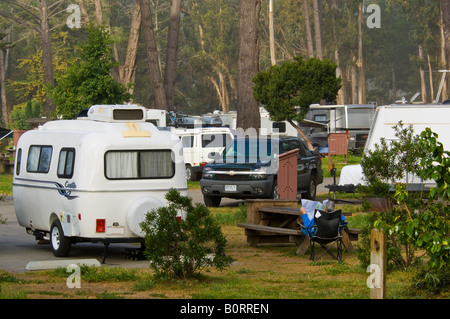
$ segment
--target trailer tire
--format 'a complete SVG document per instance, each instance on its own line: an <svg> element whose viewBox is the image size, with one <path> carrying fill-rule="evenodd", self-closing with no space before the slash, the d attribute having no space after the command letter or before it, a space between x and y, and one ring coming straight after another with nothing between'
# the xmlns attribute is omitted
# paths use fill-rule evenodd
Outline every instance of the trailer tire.
<svg viewBox="0 0 450 319"><path fill-rule="evenodd" d="M53 254L57 257L65 257L69 254L71 247L71 242L70 238L64 235L62 227L59 220L55 220L52 224L50 230L50 238L51 246Z"/></svg>

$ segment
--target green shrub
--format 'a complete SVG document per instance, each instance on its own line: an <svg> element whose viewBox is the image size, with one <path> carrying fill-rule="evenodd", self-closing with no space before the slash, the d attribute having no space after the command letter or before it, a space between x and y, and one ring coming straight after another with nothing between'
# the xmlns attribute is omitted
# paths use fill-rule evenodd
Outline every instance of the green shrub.
<svg viewBox="0 0 450 319"><path fill-rule="evenodd" d="M192 199L182 195L172 188L166 195L168 206L159 208L148 213L144 222L140 223L145 235L145 254L150 261L150 265L156 272L156 276L173 277L184 279L193 277L199 274L204 267L210 266L222 269L231 264L231 258L225 254L226 239L222 233L220 227L215 224L208 208L202 204L192 205ZM180 221L175 217L182 212L186 213L186 218Z"/></svg>

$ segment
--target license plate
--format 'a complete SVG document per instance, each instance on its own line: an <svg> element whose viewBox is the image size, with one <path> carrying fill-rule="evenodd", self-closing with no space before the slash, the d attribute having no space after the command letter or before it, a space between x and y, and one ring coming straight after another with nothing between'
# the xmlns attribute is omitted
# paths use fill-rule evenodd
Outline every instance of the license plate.
<svg viewBox="0 0 450 319"><path fill-rule="evenodd" d="M237 190L237 186L235 185L225 185L225 192L236 192Z"/></svg>

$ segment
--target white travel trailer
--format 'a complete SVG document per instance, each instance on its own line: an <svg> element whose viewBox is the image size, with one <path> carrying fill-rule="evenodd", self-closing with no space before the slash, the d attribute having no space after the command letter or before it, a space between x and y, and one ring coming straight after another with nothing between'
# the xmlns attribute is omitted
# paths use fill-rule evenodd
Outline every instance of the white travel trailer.
<svg viewBox="0 0 450 319"><path fill-rule="evenodd" d="M142 242L144 234L139 226L147 212L167 204L164 196L170 188L178 189L182 195L187 195L187 189L182 146L178 137L172 132L160 131L152 124L146 122L146 110L142 107L126 105L94 105L88 111L88 119L51 121L35 130L29 131L21 136L16 149L16 159L13 183L13 195L16 214L19 224L38 239L50 239L52 250L56 257L68 256L72 243L81 242L99 242L105 244L105 257L107 248L110 243L128 242Z"/></svg>
<svg viewBox="0 0 450 319"><path fill-rule="evenodd" d="M405 125L412 125L416 135L428 128L439 135L438 139L443 145L445 150L450 150L450 104L393 104L391 105L381 106L376 109L375 115L366 144L364 152L374 149L375 144L380 144L381 138L384 138L388 143L396 138L393 127L401 121ZM344 167L341 172L339 183L340 186L364 184L363 173L360 165L350 165ZM422 181L417 177L407 183L412 187L422 189L423 186L433 186L429 181Z"/></svg>

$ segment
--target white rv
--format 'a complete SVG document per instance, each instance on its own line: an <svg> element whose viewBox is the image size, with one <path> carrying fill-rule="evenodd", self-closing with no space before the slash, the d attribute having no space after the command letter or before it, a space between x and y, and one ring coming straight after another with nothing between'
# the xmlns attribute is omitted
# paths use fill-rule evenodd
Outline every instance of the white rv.
<svg viewBox="0 0 450 319"><path fill-rule="evenodd" d="M203 168L207 163L213 161L208 155L213 152L217 153L221 153L227 144L234 138L234 134L230 128L224 127L200 127L198 128L177 128L175 131L182 142L184 155L184 160L186 168L186 179L193 181L197 181L200 179Z"/></svg>
<svg viewBox="0 0 450 319"><path fill-rule="evenodd" d="M384 138L388 143L396 138L393 127L401 121L405 125L412 125L415 134L419 134L427 128L440 135L438 139L443 145L445 150L450 150L450 105L442 104L393 104L391 105L381 106L377 108L364 151L373 150L376 144L380 144L381 138ZM362 169L360 165L348 165L343 168L340 176L339 185L353 185L364 184ZM413 186L427 186L428 181L421 181L416 176L415 180L407 181Z"/></svg>
<svg viewBox="0 0 450 319"><path fill-rule="evenodd" d="M15 209L19 224L38 239L46 238L50 240L54 256L68 256L72 243L88 241L104 243L106 249L109 243L126 242L142 242L144 234L139 226L147 212L167 204L165 198L166 192L172 188L179 190L182 195L187 195L187 191L182 146L178 137L173 133L159 130L152 124L146 122L146 110L142 107L126 105L122 106L96 105L88 109L88 119L51 121L35 130L29 131L21 136L16 149L16 160L13 181L13 193Z"/></svg>
<svg viewBox="0 0 450 319"><path fill-rule="evenodd" d="M326 148L328 141L328 135L331 133L348 133L348 149L352 151L362 151L364 147L369 134L371 125L373 121L376 106L371 104L363 105L323 105L313 104L310 107L305 119L316 122L328 125L329 126L324 128L319 127L303 129L306 135L317 149Z"/></svg>
<svg viewBox="0 0 450 319"><path fill-rule="evenodd" d="M146 109L146 121L151 123L158 127L165 127L166 123L167 111L159 109Z"/></svg>

